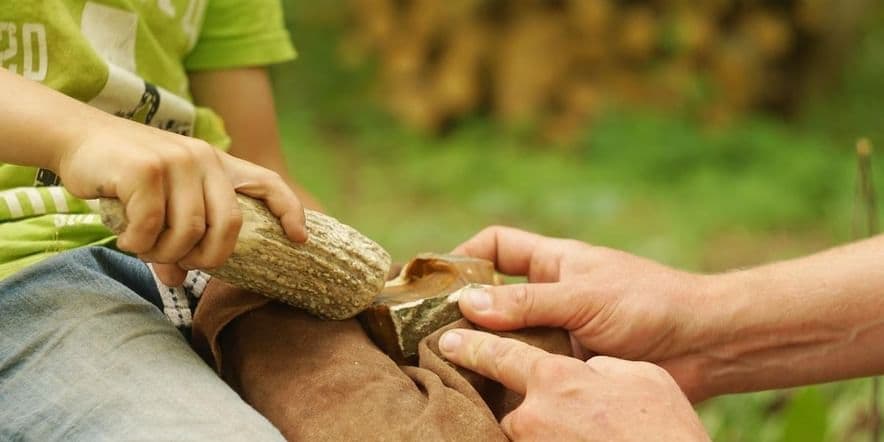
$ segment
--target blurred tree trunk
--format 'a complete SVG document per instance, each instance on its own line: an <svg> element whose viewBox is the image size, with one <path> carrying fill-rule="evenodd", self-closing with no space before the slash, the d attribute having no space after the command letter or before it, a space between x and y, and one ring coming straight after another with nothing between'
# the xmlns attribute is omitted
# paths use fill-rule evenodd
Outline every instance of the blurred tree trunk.
<svg viewBox="0 0 884 442"><path fill-rule="evenodd" d="M379 96L392 112L411 126L434 133L471 114L488 114L509 125L531 124L553 139L569 139L608 106L637 105L689 113L712 124L725 123L749 111L766 110L787 115L796 109L807 95L831 90L854 45L863 20L873 0L785 0L774 2L743 0L711 0L697 3L677 0L553 0L351 0L354 25L344 51L353 61L375 56L380 61Z"/></svg>
<svg viewBox="0 0 884 442"><path fill-rule="evenodd" d="M820 24L821 41L813 50L811 55L807 59L803 89L806 99L825 93L838 83L847 59L854 51L862 26L867 19L875 4L875 0L817 0L817 2L825 5L825 9L830 15L829 19Z"/></svg>

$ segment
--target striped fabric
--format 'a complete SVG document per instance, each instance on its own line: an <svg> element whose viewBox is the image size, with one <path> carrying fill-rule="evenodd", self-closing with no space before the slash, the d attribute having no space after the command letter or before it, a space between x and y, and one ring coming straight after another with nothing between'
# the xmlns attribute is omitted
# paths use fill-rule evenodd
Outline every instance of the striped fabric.
<svg viewBox="0 0 884 442"><path fill-rule="evenodd" d="M189 271L182 286L178 287L171 287L164 284L157 276L152 265L148 264L153 274L156 285L163 303L163 311L167 318L178 328L186 328L191 327L193 316L193 309L206 287L211 276L199 270L195 270Z"/></svg>
<svg viewBox="0 0 884 442"><path fill-rule="evenodd" d="M75 197L61 186L52 186L50 187L22 187L0 190L0 222L10 221L50 213L93 213L98 211L98 200L82 200Z"/></svg>

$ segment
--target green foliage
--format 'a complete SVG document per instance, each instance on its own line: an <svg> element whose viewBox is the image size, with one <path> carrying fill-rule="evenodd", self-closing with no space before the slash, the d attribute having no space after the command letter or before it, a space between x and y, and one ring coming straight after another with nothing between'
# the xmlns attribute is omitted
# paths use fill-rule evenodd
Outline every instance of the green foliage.
<svg viewBox="0 0 884 442"><path fill-rule="evenodd" d="M820 391L815 388L807 388L800 391L792 397L784 417L784 425L782 442L822 442L826 440L826 433L828 425L827 405Z"/></svg>
<svg viewBox="0 0 884 442"><path fill-rule="evenodd" d="M675 264L700 269L704 267L705 244L733 231L806 234L819 236L824 243L845 237L853 195L854 160L848 149L838 149L817 138L800 135L761 119L722 133L709 133L684 121L650 114L615 114L597 123L572 151L564 152L522 140L477 122L437 140L423 138L393 126L337 129L331 134L317 133L308 120L283 113L284 133L292 149L293 166L299 176L339 215L368 229L403 259L420 250L446 250L485 224L504 223L623 248ZM402 232L415 227L417 220L423 220L415 234L444 225L446 232L424 236L423 241L403 240Z"/></svg>

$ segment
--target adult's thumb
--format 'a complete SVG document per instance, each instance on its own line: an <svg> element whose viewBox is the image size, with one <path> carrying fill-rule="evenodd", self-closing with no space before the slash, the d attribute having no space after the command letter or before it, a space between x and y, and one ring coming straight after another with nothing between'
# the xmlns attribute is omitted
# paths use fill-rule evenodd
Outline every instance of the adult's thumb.
<svg viewBox="0 0 884 442"><path fill-rule="evenodd" d="M578 318L587 310L576 303L575 295L572 289L560 283L528 283L478 288L466 288L459 299L459 307L465 317L475 324L493 330L511 330L537 326L557 327L571 329L579 327Z"/></svg>

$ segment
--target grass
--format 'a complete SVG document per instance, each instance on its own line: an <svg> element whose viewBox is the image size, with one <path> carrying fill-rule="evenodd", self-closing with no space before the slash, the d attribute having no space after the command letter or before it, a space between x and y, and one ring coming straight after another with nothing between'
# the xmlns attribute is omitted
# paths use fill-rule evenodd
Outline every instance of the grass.
<svg viewBox="0 0 884 442"><path fill-rule="evenodd" d="M477 117L442 137L429 138L400 127L373 104L370 69L350 71L340 66L335 51L341 25L333 7L289 8L290 24L301 52L300 62L275 69L281 127L295 176L318 196L331 213L382 243L400 262L421 251L446 251L488 224L507 224L555 236L570 237L627 250L680 268L711 272L809 253L850 239L855 197L855 160L852 147L858 136L867 136L884 149L884 129L878 108L884 101L884 53L877 49L884 41L884 31L875 28L868 34L839 91L811 104L803 117L787 123L770 116L751 116L725 129L710 130L682 117L632 109L609 113L568 148L546 145L521 132L505 130ZM717 398L700 409L714 440L856 440L864 423L869 381L861 380L808 389ZM874 180L884 184L884 168L879 161Z"/></svg>

